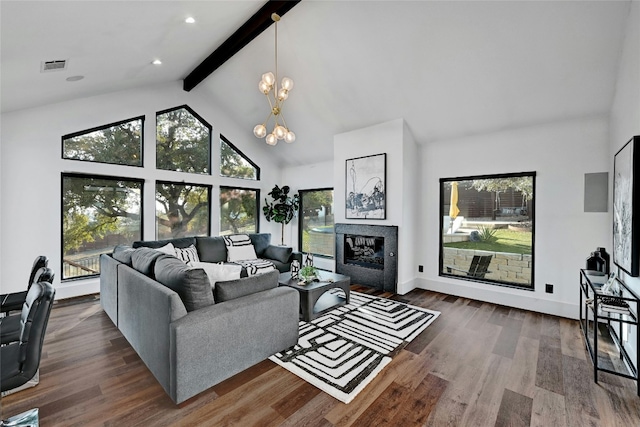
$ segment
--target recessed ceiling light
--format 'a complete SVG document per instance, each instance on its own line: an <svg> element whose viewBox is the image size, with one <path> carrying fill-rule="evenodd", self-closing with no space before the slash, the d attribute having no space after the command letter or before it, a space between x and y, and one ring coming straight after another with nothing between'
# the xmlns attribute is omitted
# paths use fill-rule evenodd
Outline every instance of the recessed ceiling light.
<svg viewBox="0 0 640 427"><path fill-rule="evenodd" d="M185 20L186 23L191 24L195 23L196 22L194 18L192 17L187 17Z"/></svg>
<svg viewBox="0 0 640 427"><path fill-rule="evenodd" d="M71 76L65 79L67 80L65 81L72 82L78 81L84 79L84 76L80 75L75 75L77 76Z"/></svg>
<svg viewBox="0 0 640 427"><path fill-rule="evenodd" d="M156 59L152 61L152 64L157 66L162 64L162 61L158 59Z"/></svg>

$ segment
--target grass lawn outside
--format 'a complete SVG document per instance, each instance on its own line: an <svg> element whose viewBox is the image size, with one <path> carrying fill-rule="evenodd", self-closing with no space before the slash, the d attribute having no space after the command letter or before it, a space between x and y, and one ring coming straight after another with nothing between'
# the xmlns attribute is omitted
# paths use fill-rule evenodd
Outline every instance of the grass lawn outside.
<svg viewBox="0 0 640 427"><path fill-rule="evenodd" d="M531 251L532 243L532 232L513 231L506 229L497 229L495 235L498 241L491 243L466 241L462 242L445 243L443 247L448 247L462 249L490 251L493 252L501 252L521 254L525 254L529 255L533 252Z"/></svg>

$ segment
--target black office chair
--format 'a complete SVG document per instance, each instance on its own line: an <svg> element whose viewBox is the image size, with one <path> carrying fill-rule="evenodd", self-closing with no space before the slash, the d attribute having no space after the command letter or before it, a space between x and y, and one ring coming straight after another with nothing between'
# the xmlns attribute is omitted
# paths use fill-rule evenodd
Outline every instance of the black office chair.
<svg viewBox="0 0 640 427"><path fill-rule="evenodd" d="M0 313L7 313L10 311L21 310L29 289L37 277L37 273L40 268L47 267L48 263L48 258L45 256L39 256L34 260L27 286L27 290L19 292L0 295Z"/></svg>
<svg viewBox="0 0 640 427"><path fill-rule="evenodd" d="M0 345L2 345L17 341L20 339L22 313L0 318ZM35 277L34 283L45 282L52 284L55 275L52 269L46 267L42 267L35 272L32 276Z"/></svg>
<svg viewBox="0 0 640 427"><path fill-rule="evenodd" d="M44 281L33 284L28 291L21 313L21 327L19 340L10 344L0 347L0 392L5 392L24 385L34 377L39 367L44 338L55 294L55 290L51 283Z"/></svg>

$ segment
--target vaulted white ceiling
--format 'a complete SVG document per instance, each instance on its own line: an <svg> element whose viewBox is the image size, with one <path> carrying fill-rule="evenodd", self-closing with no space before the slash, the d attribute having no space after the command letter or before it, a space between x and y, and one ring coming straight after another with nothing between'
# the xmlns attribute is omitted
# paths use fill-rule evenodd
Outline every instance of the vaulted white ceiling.
<svg viewBox="0 0 640 427"><path fill-rule="evenodd" d="M279 25L279 71L296 81L284 110L288 126L297 134L297 141L289 146L282 142L270 149L282 164L299 165L333 158L333 135L398 118L405 119L417 143L425 144L457 137L580 117L608 114L612 101L630 1L322 1L304 0L284 16ZM139 86L181 80L263 5L263 1L4 1L0 2L1 25L1 107L5 112ZM253 136L251 129L267 115L267 103L256 87L262 73L273 69L273 27L271 27L195 88L226 108L257 144L265 144ZM69 59L67 71L40 74L41 60ZM68 83L65 78L83 74L84 80ZM186 16L195 16L196 24L184 24ZM162 67L150 65L154 58L162 58Z"/></svg>

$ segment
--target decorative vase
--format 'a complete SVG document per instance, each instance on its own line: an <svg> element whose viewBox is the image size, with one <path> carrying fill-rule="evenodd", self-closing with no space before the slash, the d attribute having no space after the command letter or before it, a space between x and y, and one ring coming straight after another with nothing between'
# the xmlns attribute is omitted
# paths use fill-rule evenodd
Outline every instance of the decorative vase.
<svg viewBox="0 0 640 427"><path fill-rule="evenodd" d="M290 268L291 274L291 278L294 279L298 279L299 275L300 267L300 262L297 260L293 260L291 264L291 270Z"/></svg>
<svg viewBox="0 0 640 427"><path fill-rule="evenodd" d="M304 266L313 266L313 254L309 253L306 253L304 259Z"/></svg>
<svg viewBox="0 0 640 427"><path fill-rule="evenodd" d="M605 272L605 274L609 275L610 271L610 255L605 251L607 250L603 247L598 247L596 251L604 261L604 269L601 271Z"/></svg>
<svg viewBox="0 0 640 427"><path fill-rule="evenodd" d="M586 269L594 271L603 272L604 274L605 268L605 261L602 257L599 252L595 251L597 252L592 252L586 261Z"/></svg>

